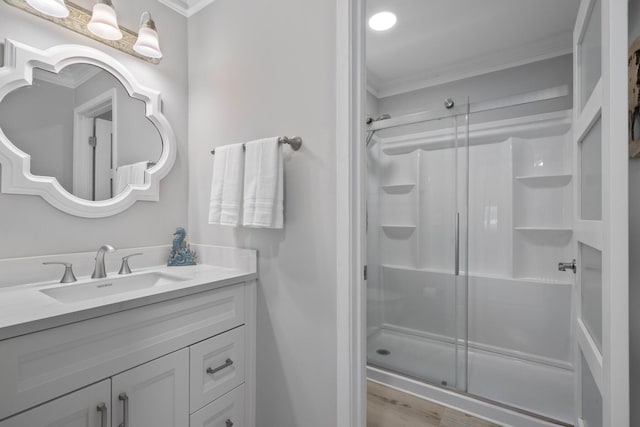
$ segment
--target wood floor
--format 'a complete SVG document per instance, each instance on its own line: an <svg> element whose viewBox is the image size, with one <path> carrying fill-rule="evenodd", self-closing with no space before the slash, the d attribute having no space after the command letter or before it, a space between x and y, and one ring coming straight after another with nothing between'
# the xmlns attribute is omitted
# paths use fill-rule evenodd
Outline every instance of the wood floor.
<svg viewBox="0 0 640 427"><path fill-rule="evenodd" d="M368 380L367 427L500 427L499 425L473 417L469 415L399 391Z"/></svg>

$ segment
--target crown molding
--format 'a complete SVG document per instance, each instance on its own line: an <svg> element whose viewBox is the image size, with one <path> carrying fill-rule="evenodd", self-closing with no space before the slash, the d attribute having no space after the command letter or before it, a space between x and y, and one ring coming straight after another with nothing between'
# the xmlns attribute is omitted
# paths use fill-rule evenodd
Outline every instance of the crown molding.
<svg viewBox="0 0 640 427"><path fill-rule="evenodd" d="M94 68L86 68L86 70L76 72L72 74L62 74L64 73L55 74L47 72L38 73L34 68L34 80L44 81L55 85L65 87L71 89L76 89L80 86L99 74L102 71L96 67Z"/></svg>
<svg viewBox="0 0 640 427"><path fill-rule="evenodd" d="M157 0L162 4L166 6L180 14L188 18L192 16L216 0Z"/></svg>

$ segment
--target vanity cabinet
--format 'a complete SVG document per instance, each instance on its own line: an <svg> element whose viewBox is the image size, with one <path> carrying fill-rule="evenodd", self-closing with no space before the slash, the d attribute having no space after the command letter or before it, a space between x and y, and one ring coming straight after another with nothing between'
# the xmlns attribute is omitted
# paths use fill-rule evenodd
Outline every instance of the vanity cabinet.
<svg viewBox="0 0 640 427"><path fill-rule="evenodd" d="M0 427L183 427L198 425L210 427L255 427L255 281L203 292L0 341Z"/></svg>
<svg viewBox="0 0 640 427"><path fill-rule="evenodd" d="M105 380L65 396L8 419L0 423L0 427L108 427L111 422L111 380Z"/></svg>
<svg viewBox="0 0 640 427"><path fill-rule="evenodd" d="M117 375L113 377L111 387L112 427L148 426L152 427L184 427L188 425L189 415L189 349L185 348Z"/></svg>

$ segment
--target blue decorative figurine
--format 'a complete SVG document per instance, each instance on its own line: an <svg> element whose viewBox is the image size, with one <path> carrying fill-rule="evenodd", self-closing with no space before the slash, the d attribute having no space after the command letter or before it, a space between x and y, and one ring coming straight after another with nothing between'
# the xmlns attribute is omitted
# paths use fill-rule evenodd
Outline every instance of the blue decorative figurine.
<svg viewBox="0 0 640 427"><path fill-rule="evenodd" d="M168 261L168 266L181 266L196 265L197 254L193 251L191 251L190 247L186 242L186 232L183 227L178 227L176 230L170 255Z"/></svg>

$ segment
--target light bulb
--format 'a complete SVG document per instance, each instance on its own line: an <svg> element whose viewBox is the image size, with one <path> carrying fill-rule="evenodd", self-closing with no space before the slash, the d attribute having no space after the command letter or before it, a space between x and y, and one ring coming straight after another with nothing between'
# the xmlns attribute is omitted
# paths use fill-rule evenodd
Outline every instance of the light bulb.
<svg viewBox="0 0 640 427"><path fill-rule="evenodd" d="M94 6L91 21L87 24L87 28L95 35L104 39L115 41L121 39L123 35L119 28L117 20L117 16L112 4L111 0L98 0Z"/></svg>
<svg viewBox="0 0 640 427"><path fill-rule="evenodd" d="M158 35L155 23L152 18L149 12L144 12L141 17L138 37L136 42L133 47L134 50L141 55L151 58L157 59L162 58L163 55L160 49Z"/></svg>
<svg viewBox="0 0 640 427"><path fill-rule="evenodd" d="M60 18L65 18L69 16L69 10L65 4L64 0L25 0L29 5L38 11L49 16Z"/></svg>

